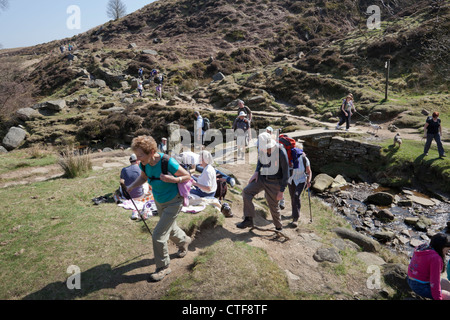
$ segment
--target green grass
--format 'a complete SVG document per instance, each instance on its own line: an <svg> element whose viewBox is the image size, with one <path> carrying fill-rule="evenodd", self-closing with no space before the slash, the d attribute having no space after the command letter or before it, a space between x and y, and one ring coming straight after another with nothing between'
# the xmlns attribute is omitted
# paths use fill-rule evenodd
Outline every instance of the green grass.
<svg viewBox="0 0 450 320"><path fill-rule="evenodd" d="M197 258L192 272L181 277L173 283L165 298L178 300L193 299L207 300L214 299L229 300L242 299L263 300L294 299L295 297L291 292L284 272L272 261L264 250L253 247L243 242L233 242L229 239L223 239L210 246Z"/></svg>
<svg viewBox="0 0 450 320"><path fill-rule="evenodd" d="M58 158L55 154L49 153L44 154L40 157L36 157L28 151L24 150L15 150L8 153L0 155L0 174L13 171L21 168L28 167L37 167L49 165L57 163Z"/></svg>
<svg viewBox="0 0 450 320"><path fill-rule="evenodd" d="M427 156L424 156L423 151L425 141L404 140L401 148L395 147L389 142L384 142L382 152L385 157L386 164L383 169L387 176L382 181L392 186L403 186L410 185L415 177L421 178L425 182L431 182L436 186L440 185L443 191L450 191L450 158L439 158L436 143L433 142Z"/></svg>
<svg viewBox="0 0 450 320"><path fill-rule="evenodd" d="M92 198L100 196L110 196L117 186L118 172L111 170L86 178L58 179L22 186L17 186L0 189L0 198L4 199L0 216L2 223L0 227L0 299L101 299L121 299L113 289L122 283L145 281L149 273L153 271L151 237L143 224L129 219L131 211L119 207L114 203L103 203L97 206L93 204ZM200 228L209 219L207 223L211 224L211 210L195 217L196 221L190 221L189 214L181 214L179 225L187 231ZM71 275L66 272L70 265L77 265L81 271L81 290L69 290L66 286L66 280ZM154 228L159 218L154 216L147 221L150 228Z"/></svg>

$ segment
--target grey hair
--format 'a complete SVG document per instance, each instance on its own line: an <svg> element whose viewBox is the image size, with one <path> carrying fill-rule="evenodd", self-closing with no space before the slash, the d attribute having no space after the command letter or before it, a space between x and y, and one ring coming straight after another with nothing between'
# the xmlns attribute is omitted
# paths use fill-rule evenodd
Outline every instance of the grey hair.
<svg viewBox="0 0 450 320"><path fill-rule="evenodd" d="M214 160L210 152L206 150L204 150L200 152L201 159L207 164L213 164L214 162Z"/></svg>

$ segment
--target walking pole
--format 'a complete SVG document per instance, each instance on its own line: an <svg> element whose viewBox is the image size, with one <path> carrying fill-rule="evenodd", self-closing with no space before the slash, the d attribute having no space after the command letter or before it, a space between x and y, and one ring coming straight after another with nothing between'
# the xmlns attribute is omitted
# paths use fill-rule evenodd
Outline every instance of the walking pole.
<svg viewBox="0 0 450 320"><path fill-rule="evenodd" d="M310 192L310 188L308 188L308 197L309 201L310 215L310 223L314 222L312 220L312 214L311 205Z"/></svg>
<svg viewBox="0 0 450 320"><path fill-rule="evenodd" d="M131 201L139 214L147 229L152 236L152 233L150 229L144 219L142 215L142 213L137 207L134 201L128 192L126 186L122 184L121 183L122 191L124 195L127 199L131 200ZM145 207L141 210L143 211L145 208Z"/></svg>

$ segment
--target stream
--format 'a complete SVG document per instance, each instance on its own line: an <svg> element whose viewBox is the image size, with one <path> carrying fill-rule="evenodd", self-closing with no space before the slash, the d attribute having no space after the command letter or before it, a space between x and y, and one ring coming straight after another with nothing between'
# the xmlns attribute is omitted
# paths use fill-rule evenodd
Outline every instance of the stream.
<svg viewBox="0 0 450 320"><path fill-rule="evenodd" d="M411 256L415 246L424 242L428 242L431 236L439 232L450 233L450 200L437 200L415 190L409 189L396 190L382 187L376 184L360 183L353 183L345 186L335 193L325 192L317 195L338 214L345 217L352 225L354 229L377 240L393 251ZM380 192L388 193L394 196L394 202L389 206L374 205L367 202L368 196ZM387 212L392 220L386 220L380 219L380 211Z"/></svg>

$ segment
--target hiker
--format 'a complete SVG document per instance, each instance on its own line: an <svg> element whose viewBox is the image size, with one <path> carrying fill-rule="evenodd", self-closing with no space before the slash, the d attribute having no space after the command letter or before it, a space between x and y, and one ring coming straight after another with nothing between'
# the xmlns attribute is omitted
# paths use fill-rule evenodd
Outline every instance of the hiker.
<svg viewBox="0 0 450 320"><path fill-rule="evenodd" d="M295 154L298 155L293 161L293 166L291 175L288 181L288 185L289 193L291 198L292 214L292 220L291 226L295 228L298 226L298 221L300 216L301 202L300 198L302 193L305 188L310 188L312 175L309 159L306 156L303 151L303 145L299 142L297 142L295 150Z"/></svg>
<svg viewBox="0 0 450 320"><path fill-rule="evenodd" d="M176 219L183 205L183 198L179 193L177 184L185 182L191 178L188 172L183 168L179 164L174 158L170 158L168 162L168 175L162 174L162 161L163 153L157 152L157 144L153 137L149 136L138 136L132 140L131 148L140 162L141 175L129 187L130 191L148 181L149 185L150 184L157 209L160 218L152 234L154 258L156 267L156 271L150 275L149 281L160 281L172 271L169 266L170 260L168 249L168 240L170 239L175 243L178 248L177 256L180 258L186 256L191 239L176 223Z"/></svg>
<svg viewBox="0 0 450 320"><path fill-rule="evenodd" d="M273 222L277 230L282 230L281 215L278 203L283 197L283 193L288 184L289 174L289 170L288 157L286 151L283 146L279 144L265 131L258 136L258 144L259 148L257 165L254 173L250 179L248 184L244 189L242 193L243 197L243 204L244 220L236 226L242 229L249 227L253 227L253 220L255 216L255 208L252 201L255 196L262 191L265 191L265 198L269 207Z"/></svg>
<svg viewBox="0 0 450 320"><path fill-rule="evenodd" d="M195 121L196 119L194 126L194 139L202 144L204 132L203 129L203 118L198 111L195 111L194 113Z"/></svg>
<svg viewBox="0 0 450 320"><path fill-rule="evenodd" d="M159 83L156 87L156 99L162 100L162 85L160 84Z"/></svg>
<svg viewBox="0 0 450 320"><path fill-rule="evenodd" d="M167 138L163 137L161 140L161 142L158 146L159 150L163 153L167 154L168 153L167 144Z"/></svg>
<svg viewBox="0 0 450 320"><path fill-rule="evenodd" d="M248 118L248 126L249 142L251 139L251 132L250 128L252 119L252 113L249 107L245 106L243 100L238 99L237 102L238 108L238 112L237 110L238 117L241 112L244 112L246 115L247 120Z"/></svg>
<svg viewBox="0 0 450 320"><path fill-rule="evenodd" d="M446 157L443 146L441 141L442 133L441 119L439 117L439 112L435 111L430 117L427 117L426 122L424 126L424 138L426 138L426 141L424 149L424 155L427 156L433 139L435 140L437 145L439 156L441 158Z"/></svg>
<svg viewBox="0 0 450 320"><path fill-rule="evenodd" d="M139 71L138 69L138 74L139 78L143 80L143 74L144 70L143 72L143 67L140 67Z"/></svg>
<svg viewBox="0 0 450 320"><path fill-rule="evenodd" d="M143 85L142 81L139 81L137 88L138 93L139 91L139 96L142 97L142 93L144 88L143 89Z"/></svg>
<svg viewBox="0 0 450 320"><path fill-rule="evenodd" d="M442 233L439 233L432 236L429 244L425 243L416 247L408 267L408 274L407 281L411 289L417 294L423 297L435 300L450 300L450 281L441 277L441 273L445 271L445 257L450 248L450 240L448 236Z"/></svg>
<svg viewBox="0 0 450 320"><path fill-rule="evenodd" d="M236 183L235 179L216 168L215 167L216 175L220 180L224 181L230 185L232 187L234 187ZM203 171L203 166L199 164L195 166L195 170L198 172L202 173Z"/></svg>
<svg viewBox="0 0 450 320"><path fill-rule="evenodd" d="M249 120L247 119L247 115L244 111L240 111L239 115L238 116L234 121L232 128L235 132L235 133L237 140L237 145L238 157L240 158L244 158L245 152L245 147L247 143L246 141L250 124Z"/></svg>
<svg viewBox="0 0 450 320"><path fill-rule="evenodd" d="M356 111L352 101L352 94L349 94L343 101L343 102L340 109L341 114L340 115L340 120L336 127L336 130L339 130L341 125L345 122L346 124L346 131L348 131L350 127L351 116L352 114L352 110Z"/></svg>
<svg viewBox="0 0 450 320"><path fill-rule="evenodd" d="M128 187L130 185L140 176L141 172L137 158L135 154L133 154L129 157L130 165L122 169L120 175L120 185L124 185ZM144 194L144 189L142 185L129 192L130 196L133 198L141 198ZM130 219L134 220L138 218L138 212L134 210ZM121 196L124 197L123 191L120 188Z"/></svg>
<svg viewBox="0 0 450 320"><path fill-rule="evenodd" d="M190 194L192 195L196 195L200 197L214 197L217 187L217 181L216 172L213 166L214 160L210 152L205 150L200 152L201 165L204 169L202 171L201 175L193 175L192 177L194 180L193 184L194 188L192 188Z"/></svg>
<svg viewBox="0 0 450 320"><path fill-rule="evenodd" d="M65 51L65 46L63 45L61 45L60 48L61 53L64 53Z"/></svg>
<svg viewBox="0 0 450 320"><path fill-rule="evenodd" d="M150 74L150 81L154 81L154 79L158 72L156 69L152 69L151 73Z"/></svg>

